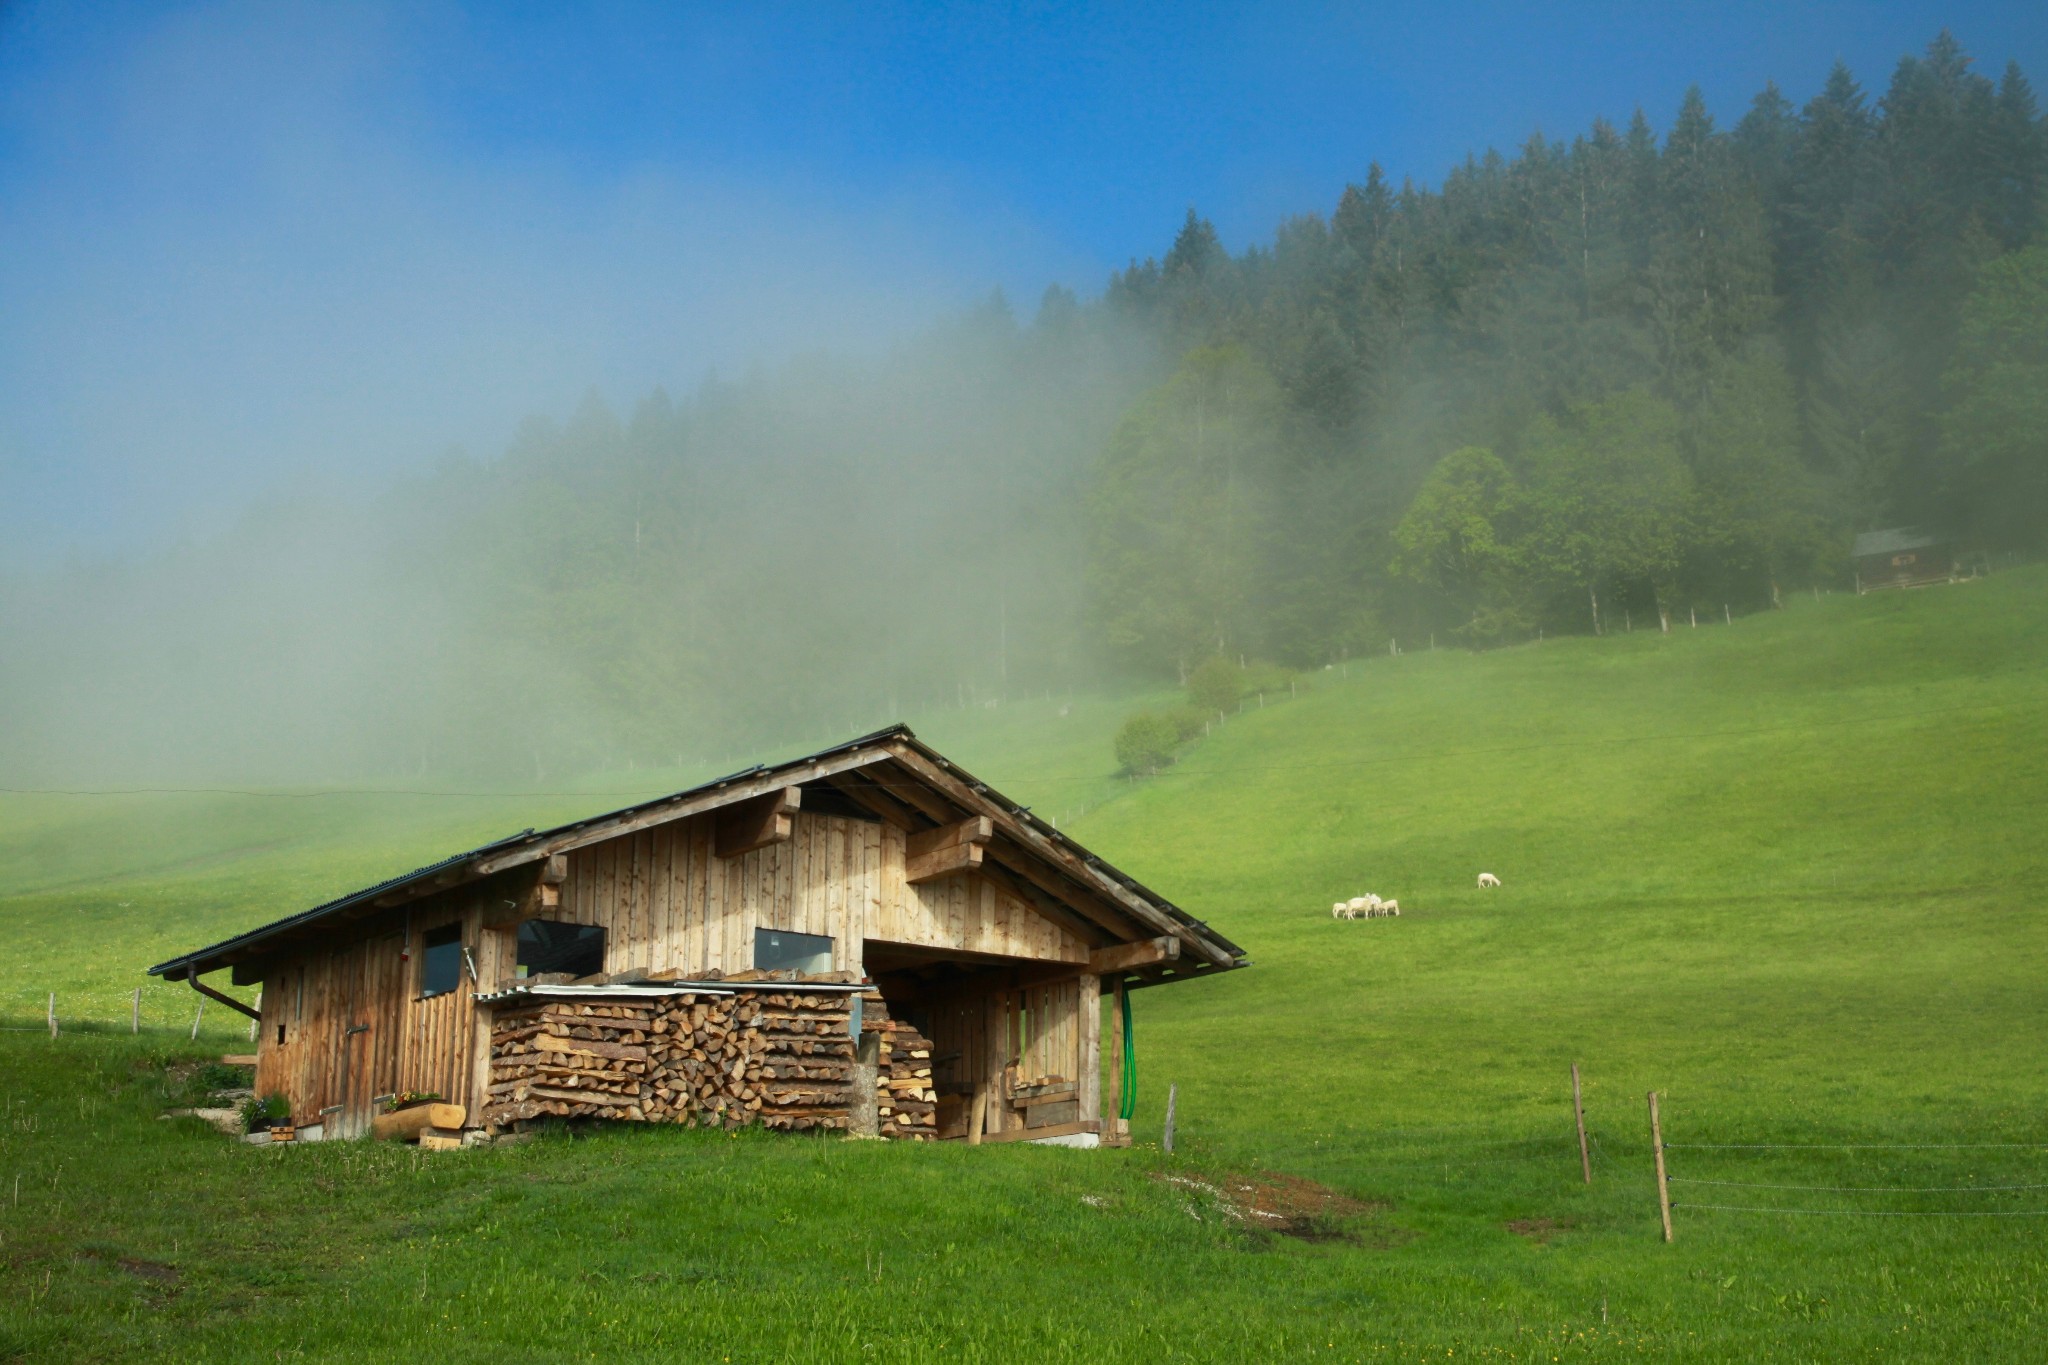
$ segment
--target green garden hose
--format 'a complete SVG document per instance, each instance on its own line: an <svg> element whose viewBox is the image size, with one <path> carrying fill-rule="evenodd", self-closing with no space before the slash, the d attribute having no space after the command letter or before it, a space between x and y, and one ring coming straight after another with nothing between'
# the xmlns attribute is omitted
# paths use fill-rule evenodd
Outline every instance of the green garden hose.
<svg viewBox="0 0 2048 1365"><path fill-rule="evenodd" d="M1127 1122L1134 1116L1137 1088L1137 1068L1133 1038L1131 1005L1128 991L1120 992L1123 1041L1123 1055L1119 1117Z"/></svg>

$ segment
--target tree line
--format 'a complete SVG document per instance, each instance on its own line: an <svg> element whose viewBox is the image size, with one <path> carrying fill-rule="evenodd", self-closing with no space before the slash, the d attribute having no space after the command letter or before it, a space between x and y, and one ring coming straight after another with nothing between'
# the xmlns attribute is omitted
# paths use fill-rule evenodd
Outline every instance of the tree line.
<svg viewBox="0 0 2048 1365"><path fill-rule="evenodd" d="M1424 630L1481 644L1551 630L1598 630L1604 608L1642 612L1769 602L1782 585L1841 580L1851 534L1891 524L1932 522L1981 548L2038 552L2048 523L2042 247L2044 129L2028 81L2016 65L1989 79L1947 33L1900 65L1875 101L1841 65L1802 108L1768 85L1730 127L1719 124L1694 88L1660 139L1644 116L1469 159L1432 192L1370 169L1329 214L1287 221L1271 242L1232 257L1193 210L1167 254L1119 273L1101 307L1142 320L1180 358L1170 378L1138 399L1112 435L1093 495L1092 622L1103 644L1154 673L1241 650L1306 666Z"/></svg>
<svg viewBox="0 0 2048 1365"><path fill-rule="evenodd" d="M969 706L1132 674L1186 681L1217 657L1303 669L1427 634L1477 646L1709 604L1763 605L1784 588L1841 580L1855 530L1932 521L1982 549L2038 554L2048 533L2048 247L2041 231L2048 133L2019 68L1988 78L1945 33L1872 96L1842 67L1800 108L1771 86L1726 124L1692 91L1661 135L1644 116L1469 158L1432 189L1367 169L1326 214L1305 214L1235 255L1193 209L1163 253L1117 272L1092 300L1055 285L1025 322L998 296L879 356L809 358L615 412L594 394L566 422L534 417L502 455L449 458L357 511L266 505L235 534L126 567L104 565L0 583L0 605L22 645L0 658L0 760L30 773L79 765L357 776L475 771L532 781L583 768L745 759L771 744L832 737L937 706Z"/></svg>

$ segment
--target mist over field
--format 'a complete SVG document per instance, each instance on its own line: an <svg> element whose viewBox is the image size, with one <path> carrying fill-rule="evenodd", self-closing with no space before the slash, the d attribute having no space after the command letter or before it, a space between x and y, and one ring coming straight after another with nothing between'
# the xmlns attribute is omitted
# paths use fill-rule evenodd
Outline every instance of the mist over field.
<svg viewBox="0 0 2048 1365"><path fill-rule="evenodd" d="M924 712L1133 680L1180 683L1212 657L1303 669L1425 640L1480 648L1691 613L1763 610L1786 591L1848 586L1854 531L1927 523L1985 562L2040 552L2048 520L2048 248L2041 245L2044 127L2024 71L1945 34L1889 72L1809 71L1737 108L1647 88L1640 108L1472 155L1430 183L1385 172L1361 142L1343 190L1232 247L1198 209L1110 271L981 192L918 173L860 190L710 161L658 161L602 175L569 154L460 143L380 10L366 18L217 6L168 14L81 84L18 64L2 106L17 190L0 209L5 506L0 515L0 769L10 784L548 782L599 769L710 763ZM48 50L83 40L42 8L0 21ZM89 184L72 159L118 145L128 176Z"/></svg>

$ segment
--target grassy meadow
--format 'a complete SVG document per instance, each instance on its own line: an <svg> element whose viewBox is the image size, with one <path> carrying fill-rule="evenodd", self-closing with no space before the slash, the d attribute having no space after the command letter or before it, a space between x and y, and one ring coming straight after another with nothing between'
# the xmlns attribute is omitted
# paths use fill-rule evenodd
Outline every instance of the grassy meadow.
<svg viewBox="0 0 2048 1365"><path fill-rule="evenodd" d="M1155 779L1128 784L1110 773L1109 734L1139 698L1055 699L912 719L926 738L1248 947L1252 970L1136 996L1140 1144L1128 1152L934 1148L643 1129L441 1156L347 1143L255 1150L158 1113L199 1093L183 1064L234 1042L232 1018L187 1043L190 991L160 987L143 1039L125 1037L127 994L149 961L477 841L682 784L698 773L615 774L554 795L0 797L0 913L7 925L0 1143L0 1358L330 1358L425 1349L444 1359L1053 1360L2039 1359L2048 1304L2048 928L2048 573L2029 569L1947 589L1811 601L1726 625L1353 661L1289 700L1249 708ZM1348 1200L1278 1232L1233 1191L1300 1178ZM1661 1092L1678 1239L1659 1240L1644 1094ZM1595 1183L1582 1184L1568 1103L1570 1063L1583 1066ZM1401 899L1401 919L1334 923L1330 902L1370 890ZM36 1033L46 990L119 1030ZM1168 1083L1179 1086L1179 1148L1155 1147Z"/></svg>

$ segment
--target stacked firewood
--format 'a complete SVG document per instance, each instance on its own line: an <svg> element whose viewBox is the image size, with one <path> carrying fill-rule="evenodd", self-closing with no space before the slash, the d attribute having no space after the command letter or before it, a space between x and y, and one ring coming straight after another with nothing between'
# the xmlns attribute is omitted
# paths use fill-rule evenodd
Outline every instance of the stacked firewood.
<svg viewBox="0 0 2048 1365"><path fill-rule="evenodd" d="M741 993L734 995L682 995L627 1001L550 1000L511 1010L501 1005L493 1026L488 1122L498 1124L541 1117L602 1118L736 1128L752 1122L779 1129L846 1128L854 1054L846 998L838 992Z"/></svg>
<svg viewBox="0 0 2048 1365"><path fill-rule="evenodd" d="M748 1083L761 1105L755 1115L766 1127L791 1130L819 1128L844 1129L848 1126L855 1053L847 995L836 992L791 992L784 994L746 994L738 1012L745 1026Z"/></svg>
<svg viewBox="0 0 2048 1365"><path fill-rule="evenodd" d="M884 1138L929 1141L936 1137L936 1093L933 1071L933 1043L907 1022L890 1017L880 994L871 992L863 996L863 1033L878 1034L877 1109L879 1134Z"/></svg>

